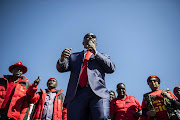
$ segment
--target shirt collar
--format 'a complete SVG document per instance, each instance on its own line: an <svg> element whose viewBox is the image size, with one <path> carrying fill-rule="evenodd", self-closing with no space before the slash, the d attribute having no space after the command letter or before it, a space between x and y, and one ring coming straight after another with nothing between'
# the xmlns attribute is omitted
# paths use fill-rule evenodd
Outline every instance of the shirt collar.
<svg viewBox="0 0 180 120"><path fill-rule="evenodd" d="M84 52L85 54L88 50L89 49L84 48Z"/></svg>
<svg viewBox="0 0 180 120"><path fill-rule="evenodd" d="M50 92L56 92L56 90L47 90Z"/></svg>

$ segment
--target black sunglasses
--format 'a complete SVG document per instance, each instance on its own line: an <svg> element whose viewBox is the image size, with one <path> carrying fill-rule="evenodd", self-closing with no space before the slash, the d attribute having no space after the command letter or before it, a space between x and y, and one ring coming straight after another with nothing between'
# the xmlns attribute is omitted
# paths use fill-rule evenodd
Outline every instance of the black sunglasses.
<svg viewBox="0 0 180 120"><path fill-rule="evenodd" d="M96 38L96 36L94 35L86 35L85 38L88 38L93 37L91 38Z"/></svg>
<svg viewBox="0 0 180 120"><path fill-rule="evenodd" d="M158 80L150 80L147 82L151 83L154 82L158 82Z"/></svg>

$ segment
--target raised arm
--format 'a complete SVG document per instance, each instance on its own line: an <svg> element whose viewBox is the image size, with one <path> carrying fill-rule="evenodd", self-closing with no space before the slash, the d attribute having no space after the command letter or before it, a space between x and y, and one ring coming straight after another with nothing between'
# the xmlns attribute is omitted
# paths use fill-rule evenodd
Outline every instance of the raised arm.
<svg viewBox="0 0 180 120"><path fill-rule="evenodd" d="M65 48L67 49L64 49L59 60L57 62L56 67L59 72L65 72L69 70L69 59L71 52L71 48L69 49Z"/></svg>

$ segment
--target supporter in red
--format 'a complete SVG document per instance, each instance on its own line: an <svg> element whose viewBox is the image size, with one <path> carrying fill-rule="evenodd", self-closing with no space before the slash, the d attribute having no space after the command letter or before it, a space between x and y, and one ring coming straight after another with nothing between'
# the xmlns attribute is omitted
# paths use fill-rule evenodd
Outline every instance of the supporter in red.
<svg viewBox="0 0 180 120"><path fill-rule="evenodd" d="M38 89L37 85L39 84L40 80L39 76L38 79L34 81L34 83L30 85L30 86L27 91L27 94L31 96L31 102L32 100L35 105L35 108L33 116L33 120L67 120L67 112L66 108L63 108L64 97L65 97L63 93L60 93L64 90L60 89L57 89L57 80L54 78L50 78L47 82L47 87L49 88L44 90L40 89L41 91L36 94L36 92Z"/></svg>
<svg viewBox="0 0 180 120"><path fill-rule="evenodd" d="M178 85L176 88L175 86L173 93L174 91L175 96L179 99L176 101L166 92L162 92L162 95L170 100L174 109L176 114L175 115L173 118L175 118L172 120L180 120L180 88Z"/></svg>
<svg viewBox="0 0 180 120"><path fill-rule="evenodd" d="M115 92L111 90L109 92L110 97L110 101L114 99L115 97L116 99Z"/></svg>
<svg viewBox="0 0 180 120"><path fill-rule="evenodd" d="M173 93L174 91L175 96L179 99L177 101L173 101L173 105L176 110L176 113L178 120L180 120L180 86L176 86L178 87L175 87Z"/></svg>
<svg viewBox="0 0 180 120"><path fill-rule="evenodd" d="M175 87L173 91L175 95L178 99L179 103L180 101L180 86L176 86L178 87Z"/></svg>
<svg viewBox="0 0 180 120"><path fill-rule="evenodd" d="M170 110L169 106L171 106L167 100L164 99L166 98L162 96L162 91L166 91L172 98L176 100L176 98L171 91L167 89L161 90L159 89L160 85L160 78L158 76L154 75L148 77L147 82L152 91L148 93L144 94L144 96L142 104L142 115L141 120L149 119L164 120L170 120L170 119L174 113L171 113L173 112L168 110Z"/></svg>
<svg viewBox="0 0 180 120"><path fill-rule="evenodd" d="M8 68L10 69L8 70L14 75L3 75L3 78L0 78L0 120L22 120L26 118L28 113L28 104L26 94L27 87L29 86L29 81L25 76L21 76L21 75L26 73L27 71L27 67L22 64L22 62L18 62Z"/></svg>
<svg viewBox="0 0 180 120"><path fill-rule="evenodd" d="M113 99L110 104L110 115L112 120L138 120L141 114L141 106L137 99L136 98L132 96L128 96L126 93L126 89L124 84L123 83L119 83L118 85L117 83L117 91L118 95L117 98Z"/></svg>

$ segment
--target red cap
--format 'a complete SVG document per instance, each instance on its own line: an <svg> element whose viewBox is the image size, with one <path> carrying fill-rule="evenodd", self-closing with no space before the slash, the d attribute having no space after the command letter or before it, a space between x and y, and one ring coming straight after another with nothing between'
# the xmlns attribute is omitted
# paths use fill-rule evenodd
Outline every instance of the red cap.
<svg viewBox="0 0 180 120"><path fill-rule="evenodd" d="M55 79L57 81L56 79L52 77L53 78L49 78L48 81L51 79Z"/></svg>
<svg viewBox="0 0 180 120"><path fill-rule="evenodd" d="M19 62L15 63L15 64L10 66L9 69L9 70L12 74L12 69L18 66L21 66L19 67L23 68L23 73L24 75L27 71L27 67L22 64L22 62Z"/></svg>
<svg viewBox="0 0 180 120"><path fill-rule="evenodd" d="M158 78L160 83L160 78L159 77L155 75L152 75L148 77L147 80L147 84L151 78Z"/></svg>
<svg viewBox="0 0 180 120"><path fill-rule="evenodd" d="M178 85L177 87L175 87L173 91L175 95L175 90L179 88L180 88Z"/></svg>

